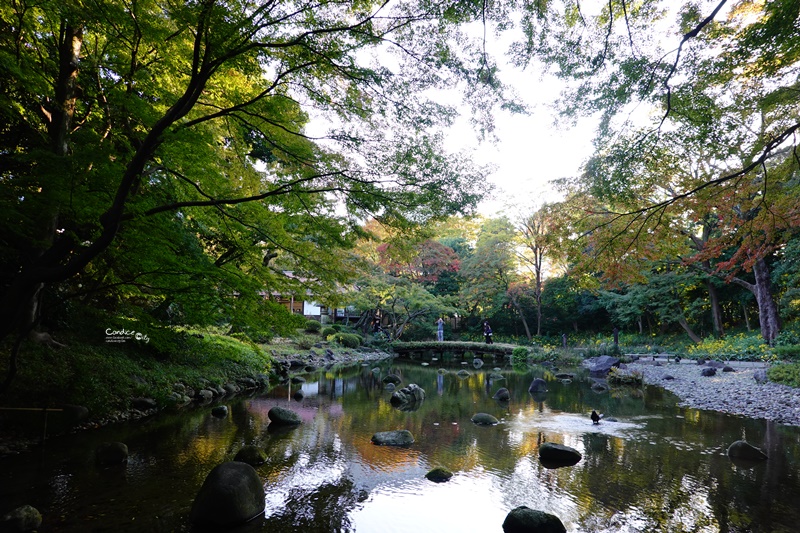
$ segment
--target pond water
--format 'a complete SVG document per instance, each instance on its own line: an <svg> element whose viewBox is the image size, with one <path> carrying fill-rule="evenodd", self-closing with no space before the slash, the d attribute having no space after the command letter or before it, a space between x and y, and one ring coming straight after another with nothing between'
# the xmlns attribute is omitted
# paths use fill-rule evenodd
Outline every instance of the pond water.
<svg viewBox="0 0 800 533"><path fill-rule="evenodd" d="M466 366L472 375L459 378L460 360L429 361L396 359L370 365L308 373L303 385L277 386L262 396L228 400L229 416L221 420L212 416L208 406L52 439L30 453L0 459L0 515L21 504L31 504L44 514L43 532L129 531L192 532L187 518L194 498L209 471L248 444L260 445L268 454L267 463L257 468L266 490L265 514L236 531L245 532L500 532L508 511L522 504L557 515L571 532L800 532L800 431L794 427L676 407L676 397L657 387L593 392L590 379L580 373L569 383L563 383L542 368L520 371L502 368L503 379L491 379L493 360L480 369ZM403 412L392 407L380 378L391 372L424 388L427 397L417 410ZM574 466L549 470L538 462L538 447L545 442L563 443L580 451L584 458ZM98 443L112 440L126 442L130 453L128 465L104 470L94 466L93 452ZM725 454L728 444L743 438L767 451L771 459L755 465L735 465ZM270 431L267 413L276 404L299 412L304 424L290 431ZM417 441L407 449L372 445L374 432L408 428ZM449 482L436 484L423 477L434 466L444 466L455 474ZM501 423L490 427L476 426L469 420L478 411L494 415ZM548 379L549 392L533 396L526 391L534 376ZM509 388L513 399L505 405L490 399L499 387ZM617 420L593 425L588 415L593 409ZM303 401L291 399L298 388L305 392Z"/></svg>

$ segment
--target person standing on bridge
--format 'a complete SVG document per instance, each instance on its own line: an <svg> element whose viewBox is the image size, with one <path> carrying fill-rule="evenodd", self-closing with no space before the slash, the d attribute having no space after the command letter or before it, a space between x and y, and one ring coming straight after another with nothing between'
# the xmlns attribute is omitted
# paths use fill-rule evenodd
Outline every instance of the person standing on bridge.
<svg viewBox="0 0 800 533"><path fill-rule="evenodd" d="M486 319L483 323L483 332L486 344L493 344L492 334L492 330L487 320L486 322Z"/></svg>
<svg viewBox="0 0 800 533"><path fill-rule="evenodd" d="M437 340L440 342L444 340L444 329L443 331L444 321L440 316L436 323L437 325Z"/></svg>

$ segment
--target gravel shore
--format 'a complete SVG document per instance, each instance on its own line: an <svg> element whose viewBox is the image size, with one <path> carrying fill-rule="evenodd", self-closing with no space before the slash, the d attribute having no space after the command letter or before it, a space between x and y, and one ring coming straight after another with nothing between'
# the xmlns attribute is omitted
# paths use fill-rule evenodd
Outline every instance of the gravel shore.
<svg viewBox="0 0 800 533"><path fill-rule="evenodd" d="M731 372L724 372L718 368L715 376L707 377L701 375L702 368L708 368L699 364L695 361L687 361L666 363L641 360L627 365L629 371L642 372L645 383L663 387L679 397L681 406L716 411L753 418L771 420L788 425L800 425L800 389L770 382L757 383L753 374L758 370L766 370L768 363L750 363L732 362L728 365L735 370Z"/></svg>

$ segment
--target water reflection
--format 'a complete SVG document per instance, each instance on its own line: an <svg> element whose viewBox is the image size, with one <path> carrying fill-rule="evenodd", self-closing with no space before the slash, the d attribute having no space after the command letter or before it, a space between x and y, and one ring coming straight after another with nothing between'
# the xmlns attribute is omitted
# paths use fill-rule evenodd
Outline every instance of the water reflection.
<svg viewBox="0 0 800 533"><path fill-rule="evenodd" d="M27 502L40 509L46 518L41 531L191 531L187 519L192 500L208 472L218 463L231 459L243 445L255 444L265 449L269 460L257 469L266 485L265 515L242 528L243 532L348 531L368 532L417 531L498 531L508 511L522 504L558 515L571 532L796 532L800 486L797 471L800 437L797 428L675 407L675 397L660 389L599 391L588 378L579 374L567 383L547 372L502 370L503 379L491 377L493 363L459 378L460 360L422 367L417 360L307 374L305 383L275 387L267 396L230 400L228 418L212 417L208 407L62 438L37 452L0 461L0 513ZM427 399L412 412L393 409L381 378L391 373L401 376L403 384L416 383L427 391ZM123 468L98 470L91 460L95 445L108 439L126 441L132 456ZM538 448L547 441L578 449L584 458L572 467L547 469L538 461ZM771 460L759 464L735 465L725 455L726 446L742 437L766 450ZM410 448L375 447L370 440L374 432L407 428L417 440ZM275 404L291 408L302 417L302 426L274 431L266 414ZM427 470L442 465L456 474L448 483L435 484L423 478ZM494 427L476 426L469 421L476 412L487 412L501 421ZM548 381L548 392L539 396L526 391L534 376ZM491 397L501 386L510 389L511 401L498 403ZM588 416L593 408L606 414L607 419L594 426ZM447 373L437 372L437 365L450 366ZM298 390L304 393L300 402L292 398Z"/></svg>

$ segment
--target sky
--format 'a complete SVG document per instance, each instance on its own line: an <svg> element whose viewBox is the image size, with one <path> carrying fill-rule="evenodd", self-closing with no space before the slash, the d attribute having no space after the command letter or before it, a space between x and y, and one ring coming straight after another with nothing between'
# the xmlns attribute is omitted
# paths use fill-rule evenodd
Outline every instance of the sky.
<svg viewBox="0 0 800 533"><path fill-rule="evenodd" d="M574 176L579 173L581 165L592 153L595 125L593 119L582 119L573 128L553 125L556 115L550 106L558 94L558 82L554 79L542 81L538 73L518 71L505 74L532 112L528 115L513 115L505 110L494 113L496 142L485 141L480 144L465 116L450 130L445 147L454 150L464 149L473 150L475 163L492 165L496 169L488 178L495 188L494 194L479 205L479 213L490 218L507 214L512 217L514 209L533 210L544 202L558 201L560 196L550 182L558 178Z"/></svg>

